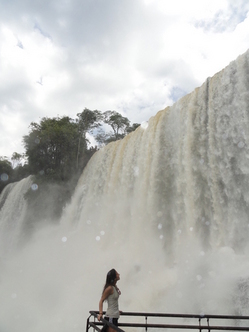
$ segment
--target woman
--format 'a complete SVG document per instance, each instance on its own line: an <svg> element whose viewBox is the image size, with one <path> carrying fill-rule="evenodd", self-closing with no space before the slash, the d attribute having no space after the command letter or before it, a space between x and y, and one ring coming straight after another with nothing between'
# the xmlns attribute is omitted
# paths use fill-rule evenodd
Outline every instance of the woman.
<svg viewBox="0 0 249 332"><path fill-rule="evenodd" d="M98 321L99 319L99 322L103 315L103 303L106 299L107 303L107 307L106 316L103 318L105 319L116 326L118 326L118 319L120 315L118 300L121 293L117 286L116 285L117 281L120 280L120 275L114 268L107 273L106 281L102 294L99 304L99 310ZM115 332L114 328L108 327L108 332ZM103 329L105 330L107 327L106 325Z"/></svg>

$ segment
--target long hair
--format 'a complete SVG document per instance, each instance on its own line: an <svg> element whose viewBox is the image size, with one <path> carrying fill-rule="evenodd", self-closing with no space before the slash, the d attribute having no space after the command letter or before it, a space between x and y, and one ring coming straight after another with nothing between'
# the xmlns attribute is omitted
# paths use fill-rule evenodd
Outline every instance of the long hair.
<svg viewBox="0 0 249 332"><path fill-rule="evenodd" d="M114 286L116 278L116 270L114 269L112 269L107 273L105 286L104 286L102 294L104 293L105 289L109 286Z"/></svg>

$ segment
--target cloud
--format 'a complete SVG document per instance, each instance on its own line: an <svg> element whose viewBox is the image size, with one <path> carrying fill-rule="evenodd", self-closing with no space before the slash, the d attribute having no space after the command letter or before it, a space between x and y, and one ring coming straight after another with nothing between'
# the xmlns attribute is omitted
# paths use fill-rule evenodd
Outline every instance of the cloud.
<svg viewBox="0 0 249 332"><path fill-rule="evenodd" d="M0 143L0 155L11 155L14 151L23 153L22 136L27 134L30 122L36 121L45 116L67 115L73 118L86 107L103 111L110 109L115 110L126 116L133 122L141 122L147 120L158 111L174 102L185 93L189 93L209 76L213 75L246 50L248 46L249 5L246 0L233 1L229 0L188 0L165 1L155 0L106 0L90 0L82 1L76 0L44 1L40 2L27 0L7 0L0 3L0 45L1 49L0 60L0 106L1 132L4 138ZM13 122L16 126L13 134Z"/></svg>
<svg viewBox="0 0 249 332"><path fill-rule="evenodd" d="M227 31L230 32L236 29L237 25L244 21L247 17L247 14L249 10L249 3L242 0L238 0L235 5L234 1L228 1L226 9L221 9L215 13L213 17L209 17L204 20L196 20L195 25L198 28L202 28L206 32L211 31L215 33L219 33Z"/></svg>

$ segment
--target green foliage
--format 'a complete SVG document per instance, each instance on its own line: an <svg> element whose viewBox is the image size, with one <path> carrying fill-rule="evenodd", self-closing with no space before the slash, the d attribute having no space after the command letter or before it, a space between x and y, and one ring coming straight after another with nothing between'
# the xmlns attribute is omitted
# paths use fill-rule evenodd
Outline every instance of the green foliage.
<svg viewBox="0 0 249 332"><path fill-rule="evenodd" d="M96 141L97 141L100 147L102 147L109 143L110 141L111 143L111 139L115 140L115 138L112 133L113 132L107 132L109 133L105 132L102 128L100 128L95 136L94 136Z"/></svg>
<svg viewBox="0 0 249 332"><path fill-rule="evenodd" d="M30 169L28 164L26 162L24 165L20 165L14 168L13 171L12 179L13 181L11 182L16 182L20 180L29 176L30 174Z"/></svg>
<svg viewBox="0 0 249 332"><path fill-rule="evenodd" d="M24 154L20 154L16 152L15 151L12 155L11 159L12 165L12 167L13 169L22 165L22 161L23 161L25 157Z"/></svg>
<svg viewBox="0 0 249 332"><path fill-rule="evenodd" d="M86 108L85 108L83 112L77 114L78 118L77 120L78 126L78 130L79 134L78 139L77 156L76 167L78 170L79 164L80 153L82 149L84 153L85 152L87 151L87 145L88 141L86 137L86 133L91 131L92 133L93 129L97 128L101 125L101 121L103 117L101 112L97 110L92 111Z"/></svg>
<svg viewBox="0 0 249 332"><path fill-rule="evenodd" d="M21 164L21 160L23 160L23 155L14 152L11 159L12 163L6 158L8 157L0 157L0 193L1 193L5 186L11 183L16 182L28 176L30 173L28 164L24 164L24 165Z"/></svg>
<svg viewBox="0 0 249 332"><path fill-rule="evenodd" d="M132 126L127 127L126 130L127 134L128 134L136 130L140 125L139 123L133 123Z"/></svg>
<svg viewBox="0 0 249 332"><path fill-rule="evenodd" d="M93 148L87 149L86 131L94 128L98 113L86 110L78 115L79 119L75 121L68 117L42 118L40 123L31 122L29 135L23 137L30 173L34 175L33 180L39 187L34 192L31 188L26 195L29 213L29 224L32 225L34 221L39 222L47 219L58 220L65 205L69 200L83 169L93 154L97 150ZM14 155L17 159L20 156Z"/></svg>
<svg viewBox="0 0 249 332"><path fill-rule="evenodd" d="M119 113L115 111L108 111L104 112L104 122L109 125L110 125L113 130L115 139L116 140L122 139L126 134L126 130L130 125L130 120L129 122L128 118L124 117Z"/></svg>
<svg viewBox="0 0 249 332"><path fill-rule="evenodd" d="M0 157L0 174L6 174L10 175L12 172L12 165L10 161L8 161L7 157Z"/></svg>
<svg viewBox="0 0 249 332"><path fill-rule="evenodd" d="M115 111L107 111L103 113L103 122L111 127L113 131L111 132L107 132L102 128L100 128L95 136L96 141L101 145L99 146L103 146L113 141L119 140L123 138L128 134L135 130L141 124L135 123L131 125L130 124L130 120L129 122L128 118L124 117L119 113Z"/></svg>
<svg viewBox="0 0 249 332"><path fill-rule="evenodd" d="M101 112L97 110L92 111L86 108L85 108L83 112L77 114L79 127L79 132L83 134L84 135L87 133L85 132L90 132L94 129L100 126L103 119L103 116Z"/></svg>
<svg viewBox="0 0 249 332"><path fill-rule="evenodd" d="M58 118L42 118L40 124L32 122L30 126L31 129L29 135L24 136L23 140L31 173L36 174L43 174L52 180L63 180L65 181L69 179L76 166L78 131L78 124L68 117Z"/></svg>
<svg viewBox="0 0 249 332"><path fill-rule="evenodd" d="M5 186L11 182L12 182L11 180L13 171L12 167L11 162L8 161L7 157L0 157L0 192L2 191Z"/></svg>

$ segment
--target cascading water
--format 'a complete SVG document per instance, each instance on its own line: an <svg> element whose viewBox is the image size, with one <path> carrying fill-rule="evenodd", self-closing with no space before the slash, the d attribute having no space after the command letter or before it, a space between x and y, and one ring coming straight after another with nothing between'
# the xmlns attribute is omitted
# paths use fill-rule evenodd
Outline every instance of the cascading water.
<svg viewBox="0 0 249 332"><path fill-rule="evenodd" d="M25 221L27 206L24 195L32 184L32 178L30 175L29 177L18 182L12 183L5 187L0 197L0 254L2 255L11 250L17 246L20 238L22 237L23 225Z"/></svg>
<svg viewBox="0 0 249 332"><path fill-rule="evenodd" d="M120 302L121 309L125 311L140 311L224 314L249 314L249 261L248 239L249 234L249 50L212 78L208 78L202 86L156 115L123 140L110 144L96 153L88 164L81 177L70 205L66 208L59 226L45 227L36 233L23 249L11 256L2 257L0 293L0 328L4 331L83 331L89 310L97 308L106 272L113 267L121 273L121 279L119 285L122 291Z"/></svg>

